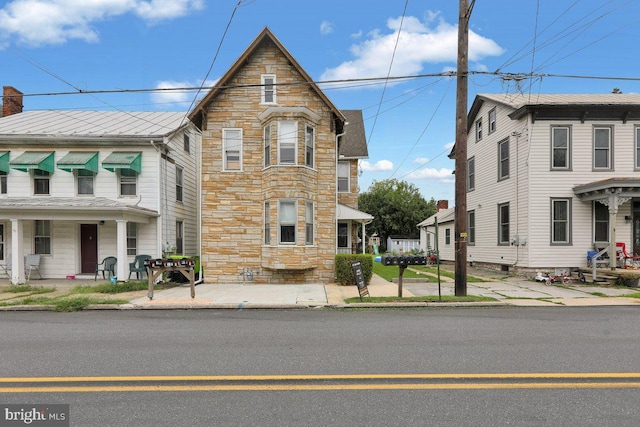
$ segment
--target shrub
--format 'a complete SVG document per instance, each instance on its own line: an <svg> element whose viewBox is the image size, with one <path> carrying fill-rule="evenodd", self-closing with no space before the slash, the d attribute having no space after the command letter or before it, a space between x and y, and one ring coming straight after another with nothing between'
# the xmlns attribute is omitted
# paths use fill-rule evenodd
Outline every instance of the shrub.
<svg viewBox="0 0 640 427"><path fill-rule="evenodd" d="M640 278L640 274L636 272L621 272L617 279L617 284L621 286L634 287L638 287L638 283Z"/></svg>
<svg viewBox="0 0 640 427"><path fill-rule="evenodd" d="M337 254L335 258L336 282L342 285L355 285L355 280L351 264L351 263L360 261L366 285L369 285L372 276L373 262L373 256L366 254Z"/></svg>

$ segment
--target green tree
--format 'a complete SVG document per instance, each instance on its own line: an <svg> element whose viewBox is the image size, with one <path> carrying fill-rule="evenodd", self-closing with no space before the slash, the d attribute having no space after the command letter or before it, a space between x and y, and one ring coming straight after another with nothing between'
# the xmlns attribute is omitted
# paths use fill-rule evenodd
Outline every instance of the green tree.
<svg viewBox="0 0 640 427"><path fill-rule="evenodd" d="M359 209L374 216L372 224L367 226L367 234L371 235L375 232L380 236L382 249L386 249L386 240L388 236L397 235L415 238L419 236L417 224L436 213L436 201L432 198L427 202L420 193L417 187L412 184L394 179L379 181L374 181L366 192L359 194Z"/></svg>

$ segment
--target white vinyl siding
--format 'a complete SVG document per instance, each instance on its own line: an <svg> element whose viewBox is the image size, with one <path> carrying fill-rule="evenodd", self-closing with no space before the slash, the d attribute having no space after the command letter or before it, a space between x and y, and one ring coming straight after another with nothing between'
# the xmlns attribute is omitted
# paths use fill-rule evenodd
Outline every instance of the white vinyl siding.
<svg viewBox="0 0 640 427"><path fill-rule="evenodd" d="M223 171L240 171L242 168L242 129L234 128L223 129Z"/></svg>

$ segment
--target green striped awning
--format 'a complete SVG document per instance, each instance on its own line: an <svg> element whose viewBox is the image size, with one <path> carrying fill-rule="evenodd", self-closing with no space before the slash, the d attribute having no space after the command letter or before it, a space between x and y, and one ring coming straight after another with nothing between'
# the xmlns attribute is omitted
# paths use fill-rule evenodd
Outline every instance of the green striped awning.
<svg viewBox="0 0 640 427"><path fill-rule="evenodd" d="M75 170L88 170L95 173L98 173L98 152L70 152L57 162L57 167L68 172L72 172Z"/></svg>
<svg viewBox="0 0 640 427"><path fill-rule="evenodd" d="M55 169L54 162L54 152L27 151L10 161L10 168L26 172L30 170L40 170L53 173Z"/></svg>
<svg viewBox="0 0 640 427"><path fill-rule="evenodd" d="M9 153L8 151L2 152L0 150L0 172L3 172L8 173L10 169L9 164Z"/></svg>
<svg viewBox="0 0 640 427"><path fill-rule="evenodd" d="M139 173L141 172L141 152L114 152L102 161L102 167L112 172L118 169L129 169Z"/></svg>

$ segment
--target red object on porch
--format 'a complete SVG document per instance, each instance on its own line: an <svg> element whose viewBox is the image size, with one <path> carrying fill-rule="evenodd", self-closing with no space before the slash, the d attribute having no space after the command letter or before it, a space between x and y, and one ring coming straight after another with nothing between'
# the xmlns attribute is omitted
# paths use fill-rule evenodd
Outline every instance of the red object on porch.
<svg viewBox="0 0 640 427"><path fill-rule="evenodd" d="M616 242L616 250L617 260L621 267L637 267L640 259L640 255L633 254L629 255L626 250L626 244L623 242Z"/></svg>

